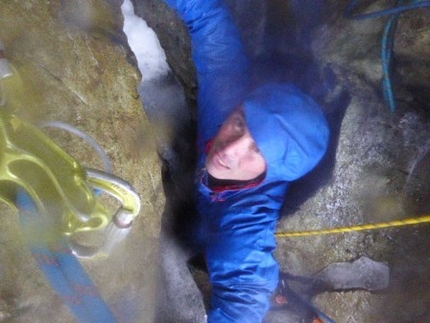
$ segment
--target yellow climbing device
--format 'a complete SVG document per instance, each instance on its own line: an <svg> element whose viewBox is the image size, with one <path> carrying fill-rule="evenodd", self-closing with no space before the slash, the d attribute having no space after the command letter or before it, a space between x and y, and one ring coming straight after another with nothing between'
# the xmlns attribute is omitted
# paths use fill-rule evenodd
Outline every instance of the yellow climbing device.
<svg viewBox="0 0 430 323"><path fill-rule="evenodd" d="M102 229L113 221L120 227L128 226L140 210L140 200L138 195L128 183L112 175L99 171L85 169L38 128L22 120L5 109L0 109L0 199L16 209L16 195L19 190L25 190L34 201L40 213L45 216L58 232L70 236L75 232ZM113 218L94 193L94 189L108 193L120 201L122 206Z"/></svg>

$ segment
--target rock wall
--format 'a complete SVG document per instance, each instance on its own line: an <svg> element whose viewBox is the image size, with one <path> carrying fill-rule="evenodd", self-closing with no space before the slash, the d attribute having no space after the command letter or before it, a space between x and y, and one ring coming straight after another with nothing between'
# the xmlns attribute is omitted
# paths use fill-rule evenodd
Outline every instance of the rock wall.
<svg viewBox="0 0 430 323"><path fill-rule="evenodd" d="M429 207L423 196L428 196L429 178L428 145L430 134L428 126L430 121L428 106L422 99L428 92L428 83L421 74L427 67L429 29L423 27L422 23L429 20L423 9L401 15L396 32L391 76L397 107L394 113L390 112L382 94L382 62L380 57L382 34L387 19L351 21L340 16L314 28L311 46L314 57L321 68L329 67L334 71L340 85L352 97L341 124L334 156L335 164L329 181L304 203L298 206L291 203L295 210L292 216L281 220L279 230L306 230L382 222L422 216L429 213ZM334 261L350 261L364 255L389 264L391 272L390 286L384 293L376 294L365 292L328 293L317 297L316 302L338 322L400 322L427 320L430 314L424 307L429 298L429 292L416 293L413 286L424 286L429 275L416 273L428 272L428 225L303 238L280 240L278 255L284 269L298 274L315 272ZM360 10L362 12L388 8L382 0ZM295 184L295 188L302 186L297 192L302 192L314 178L310 176ZM401 46L407 42L413 46ZM324 170L324 163L318 168Z"/></svg>
<svg viewBox="0 0 430 323"><path fill-rule="evenodd" d="M161 184L160 167L150 124L144 112L137 90L141 77L122 31L121 1L60 1L18 1L6 0L1 2L0 39L5 47L5 55L16 70L15 80L7 98L7 108L12 109L24 119L35 123L42 120L56 120L66 122L91 135L105 149L113 164L113 173L130 182L142 197L142 209L132 228L131 232L120 248L107 258L81 261L102 295L120 322L152 322L155 305L158 244L161 215L164 209L164 195ZM0 233L0 322L75 322L74 318L68 308L54 292L39 269L23 239L17 216L5 204L1 204L2 229ZM84 166L101 169L102 165L98 156L86 142L63 131L48 129L47 134ZM113 213L117 205L110 205Z"/></svg>

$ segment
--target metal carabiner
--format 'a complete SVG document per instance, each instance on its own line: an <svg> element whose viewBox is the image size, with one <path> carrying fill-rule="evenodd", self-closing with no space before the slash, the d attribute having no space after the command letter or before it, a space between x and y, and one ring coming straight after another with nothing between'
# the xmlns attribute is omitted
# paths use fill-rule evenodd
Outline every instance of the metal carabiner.
<svg viewBox="0 0 430 323"><path fill-rule="evenodd" d="M17 190L21 189L27 192L38 207L38 211L62 233L70 243L77 256L86 257L93 257L103 249L103 253L108 253L115 245L127 235L132 221L140 211L140 197L129 183L113 175L100 171L84 168L42 132L36 127L22 120L5 110L0 109L0 199L17 210L15 198ZM86 231L95 231L105 229L105 242L102 247L91 250L82 246L73 239L75 233ZM116 198L122 205L113 217L109 216L109 212L101 203L93 190L103 191Z"/></svg>
<svg viewBox="0 0 430 323"><path fill-rule="evenodd" d="M73 236L68 237L67 241L73 252L77 257L84 258L92 258L101 254L106 255L110 253L121 241L123 241L130 231L132 223L139 213L141 208L140 197L133 187L126 181L114 175L98 170L86 168L87 176L87 181L90 186L97 191L104 192L118 200L122 204L113 216L111 221L104 229L104 235L102 244L98 247L90 247L82 245L73 239Z"/></svg>

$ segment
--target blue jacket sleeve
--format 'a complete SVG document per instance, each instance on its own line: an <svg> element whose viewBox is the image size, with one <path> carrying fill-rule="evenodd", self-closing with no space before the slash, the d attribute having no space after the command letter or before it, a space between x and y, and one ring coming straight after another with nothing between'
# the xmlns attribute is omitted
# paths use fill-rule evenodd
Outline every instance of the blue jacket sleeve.
<svg viewBox="0 0 430 323"><path fill-rule="evenodd" d="M178 12L190 32L192 43L192 53L197 72L199 90L198 94L199 116L198 124L199 148L203 148L204 144L216 134L219 126L236 107L243 101L247 85L248 60L244 50L239 32L226 5L220 0L165 0L169 5Z"/></svg>

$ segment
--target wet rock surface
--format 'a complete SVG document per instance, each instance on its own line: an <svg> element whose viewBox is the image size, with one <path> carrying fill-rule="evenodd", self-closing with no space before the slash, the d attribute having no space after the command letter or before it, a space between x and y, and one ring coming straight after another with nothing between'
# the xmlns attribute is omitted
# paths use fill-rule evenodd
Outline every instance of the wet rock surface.
<svg viewBox="0 0 430 323"><path fill-rule="evenodd" d="M5 1L1 2L0 38L5 47L5 54L20 77L8 95L6 105L22 118L34 123L45 120L56 120L69 123L93 137L105 149L113 164L113 173L131 183L142 197L142 209L124 243L107 258L81 260L82 264L119 322L153 322L155 303L158 250L158 239L161 215L164 208L164 194L162 190L159 160L148 120L143 110L137 89L141 77L122 31L121 1ZM0 232L0 322L76 322L72 313L50 286L31 254L22 234L17 215L2 202L1 207L2 228ZM62 130L48 129L47 134L85 167L104 169L99 156L88 143ZM112 202L108 206L113 213L119 205Z"/></svg>

